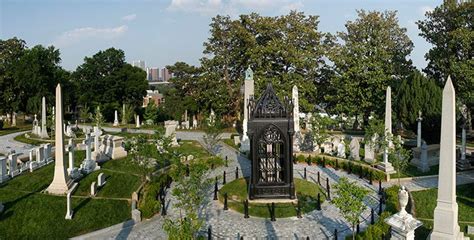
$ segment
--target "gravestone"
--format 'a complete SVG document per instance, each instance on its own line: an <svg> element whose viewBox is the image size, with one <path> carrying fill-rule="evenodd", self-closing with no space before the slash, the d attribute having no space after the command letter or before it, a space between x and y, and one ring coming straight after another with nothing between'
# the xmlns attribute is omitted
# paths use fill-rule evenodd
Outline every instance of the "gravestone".
<svg viewBox="0 0 474 240"><path fill-rule="evenodd" d="M42 146L35 148L36 154L36 162L40 164L41 163L45 161L44 156L44 147Z"/></svg>
<svg viewBox="0 0 474 240"><path fill-rule="evenodd" d="M140 126L140 119L139 115L136 115L136 128L140 128L141 124Z"/></svg>
<svg viewBox="0 0 474 240"><path fill-rule="evenodd" d="M119 126L118 115L117 109L116 111L115 109L114 116L114 121L113 126L115 127Z"/></svg>
<svg viewBox="0 0 474 240"><path fill-rule="evenodd" d="M122 158L127 156L127 150L126 152L123 146L123 137L116 136L112 136L108 139L111 141L112 145L112 152L110 157L113 159L117 159Z"/></svg>
<svg viewBox="0 0 474 240"><path fill-rule="evenodd" d="M355 137L353 137L350 143L350 155L351 159L356 160L360 160L359 151L360 153L360 146L359 139Z"/></svg>
<svg viewBox="0 0 474 240"><path fill-rule="evenodd" d="M391 138L392 134L392 123L391 102L391 88L392 87L388 86L386 92L386 98L385 119L385 138L387 139ZM383 162L379 163L376 168L378 168L386 173L390 174L396 172L394 168L390 162L388 160L388 153L389 149L387 148L393 148L393 144L391 140L389 140L388 146L384 148L383 158Z"/></svg>
<svg viewBox="0 0 474 240"><path fill-rule="evenodd" d="M421 151L420 164L418 165L418 169L422 172L424 173L429 171L430 169L429 165L428 164L428 160L427 147L426 142L423 141L422 145L421 146Z"/></svg>
<svg viewBox="0 0 474 240"><path fill-rule="evenodd" d="M292 89L292 93L293 109L294 132L300 132L299 115L299 99L298 88L295 84Z"/></svg>
<svg viewBox="0 0 474 240"><path fill-rule="evenodd" d="M19 174L19 170L17 168L17 157L20 155L12 151L8 156L9 170L9 174L11 178L12 178Z"/></svg>
<svg viewBox="0 0 474 240"><path fill-rule="evenodd" d="M456 165L458 170L467 170L473 168L471 165L470 161L466 156L466 122L464 119L464 122L462 126L461 140L460 159L457 160L457 164Z"/></svg>
<svg viewBox="0 0 474 240"><path fill-rule="evenodd" d="M102 132L100 128L95 126L94 129L94 150L92 154L92 159L96 161L97 162L105 161L109 159L108 158L105 153L105 149L106 145L104 144L102 144L103 148L101 150L101 138Z"/></svg>
<svg viewBox="0 0 474 240"><path fill-rule="evenodd" d="M5 157L0 156L0 183L2 183L8 180L9 178L7 171L7 158Z"/></svg>
<svg viewBox="0 0 474 240"><path fill-rule="evenodd" d="M97 178L98 187L101 187L105 185L106 181L106 179L104 173L100 173Z"/></svg>
<svg viewBox="0 0 474 240"><path fill-rule="evenodd" d="M371 140L367 141L364 148L364 161L366 161L368 163L374 163L376 159L375 156L375 147L376 149L375 143L375 139L379 138L378 137L376 133L374 136L372 136Z"/></svg>
<svg viewBox="0 0 474 240"><path fill-rule="evenodd" d="M339 144L340 144L341 140L338 136L334 136L332 140L332 147L333 147L332 151L337 153Z"/></svg>
<svg viewBox="0 0 474 240"><path fill-rule="evenodd" d="M95 181L91 183L90 192L92 193L89 195L94 196L95 196L97 192L97 185Z"/></svg>
<svg viewBox="0 0 474 240"><path fill-rule="evenodd" d="M391 226L391 240L415 240L415 229L421 226L422 222L416 219L410 214L405 210L409 199L408 193L403 185L398 194L400 210L399 212L389 217L384 220L387 224Z"/></svg>
<svg viewBox="0 0 474 240"><path fill-rule="evenodd" d="M38 136L39 134L37 130L38 130L38 123L37 116L35 113L34 116L32 131L32 134Z"/></svg>
<svg viewBox="0 0 474 240"><path fill-rule="evenodd" d="M44 96L42 98L42 113L41 128L41 132L40 137L43 138L49 138L47 131L47 127L46 126L47 122L46 113L46 100Z"/></svg>
<svg viewBox="0 0 474 240"><path fill-rule="evenodd" d="M11 126L14 126L12 127L16 126L16 114L17 116L16 112L13 112L12 121Z"/></svg>
<svg viewBox="0 0 474 240"><path fill-rule="evenodd" d="M131 211L132 219L133 221L137 223L140 222L141 222L141 214L140 210L136 209L134 209Z"/></svg>
<svg viewBox="0 0 474 240"><path fill-rule="evenodd" d="M51 144L47 143L48 144L44 144L43 147L44 151L44 155L43 156L45 161L48 162L52 160L52 149Z"/></svg>
<svg viewBox="0 0 474 240"><path fill-rule="evenodd" d="M172 146L178 146L178 143L176 137L176 128L178 124L178 122L176 121L166 121L164 122L165 128L165 137L171 137L172 143L171 141Z"/></svg>
<svg viewBox="0 0 474 240"><path fill-rule="evenodd" d="M64 153L64 144L63 121L63 112L62 93L61 86L59 83L56 88L56 95L55 134L55 159L54 176L53 180L49 186L46 190L47 193L58 195L63 195L67 193L71 186L72 180L67 173L65 164Z"/></svg>
<svg viewBox="0 0 474 240"><path fill-rule="evenodd" d="M81 175L79 171L75 166L74 168L74 157L75 145L73 141L73 139L69 139L68 146L67 144L67 149L69 160L69 165L67 170L69 175L72 179L77 179L81 177Z"/></svg>
<svg viewBox="0 0 474 240"><path fill-rule="evenodd" d="M92 140L91 136L90 131L89 129L86 129L85 135L86 135L85 139L86 149L86 157L83 161L81 165L81 171L87 174L93 171L100 169L100 168L97 163L97 162L92 159L92 155L91 144Z"/></svg>
<svg viewBox="0 0 474 240"><path fill-rule="evenodd" d="M464 239L464 233L460 229L458 222L458 205L456 201L456 154L456 118L455 91L449 75L443 90L442 107L440 153L440 159L438 183L437 204L434 213L434 221L433 230L429 236L431 240L452 239Z"/></svg>
<svg viewBox="0 0 474 240"><path fill-rule="evenodd" d="M196 117L197 116L193 116L193 125L192 123L193 129L197 129L198 127L198 123Z"/></svg>
<svg viewBox="0 0 474 240"><path fill-rule="evenodd" d="M345 147L345 145L343 141L341 142L340 142L337 148L337 157L344 158L346 158Z"/></svg>

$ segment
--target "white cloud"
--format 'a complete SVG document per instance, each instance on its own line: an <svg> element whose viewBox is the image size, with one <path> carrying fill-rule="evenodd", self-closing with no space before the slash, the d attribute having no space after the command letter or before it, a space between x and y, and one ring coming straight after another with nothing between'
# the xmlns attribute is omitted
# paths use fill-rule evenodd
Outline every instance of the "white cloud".
<svg viewBox="0 0 474 240"><path fill-rule="evenodd" d="M434 10L434 8L430 6L424 6L420 7L419 11L421 15L425 15L425 13L430 12Z"/></svg>
<svg viewBox="0 0 474 240"><path fill-rule="evenodd" d="M127 15L123 17L122 16L122 20L129 21L134 21L132 20L136 19L137 15L135 14L129 14L131 15Z"/></svg>
<svg viewBox="0 0 474 240"><path fill-rule="evenodd" d="M112 28L99 28L89 27L77 28L63 33L54 40L53 45L60 47L64 47L72 45L85 40L95 39L108 40L116 38L122 36L129 28L125 25Z"/></svg>
<svg viewBox="0 0 474 240"><path fill-rule="evenodd" d="M210 15L218 13L225 14L230 14L238 12L241 10L269 10L276 9L282 12L287 12L291 10L300 9L303 7L303 3L299 0L298 1L292 0L226 0L228 1L220 0L171 0L171 2L167 9L171 11L178 11L192 13L192 12L206 15Z"/></svg>

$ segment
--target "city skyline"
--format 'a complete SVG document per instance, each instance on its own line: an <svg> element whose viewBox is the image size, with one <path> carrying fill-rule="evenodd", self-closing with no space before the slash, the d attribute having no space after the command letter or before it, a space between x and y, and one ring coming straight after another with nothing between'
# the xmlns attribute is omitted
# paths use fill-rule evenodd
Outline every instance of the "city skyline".
<svg viewBox="0 0 474 240"><path fill-rule="evenodd" d="M203 57L203 43L209 36L209 25L212 17L218 14L229 15L235 19L240 14L257 13L270 16L286 14L291 10L303 11L307 15L320 15L318 31L334 33L345 30L345 21L357 19L356 9L373 10L397 10L400 26L407 28L407 34L414 43L414 48L410 57L417 68L422 69L427 65L423 55L432 47L422 37L418 36L419 30L414 22L424 18L424 13L439 5L441 1L418 0L414 1L402 0L395 3L388 1L350 1L344 0L331 2L303 0L294 1L286 0L225 0L181 0L159 1L149 0L131 1L127 0L107 1L90 0L85 2L72 0L66 2L54 0L37 2L28 0L0 2L0 38L5 39L16 37L26 40L28 48L40 44L48 46L52 44L61 51L62 65L66 70L73 70L83 62L84 57L89 57L99 51L112 47L124 50L127 62L131 63L136 60L143 60L150 66L162 66L171 65L180 60L193 65L199 65L199 59Z"/></svg>

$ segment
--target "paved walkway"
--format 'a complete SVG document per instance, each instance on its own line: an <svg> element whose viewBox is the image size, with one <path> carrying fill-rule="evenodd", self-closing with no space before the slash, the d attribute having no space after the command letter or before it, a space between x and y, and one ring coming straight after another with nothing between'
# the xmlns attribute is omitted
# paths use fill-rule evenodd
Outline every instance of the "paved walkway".
<svg viewBox="0 0 474 240"><path fill-rule="evenodd" d="M0 153L6 155L11 151L9 150L14 150L17 152L15 153L20 153L28 155L29 151L35 147L34 145L27 144L20 142L14 140L15 137L19 135L27 133L29 131L24 131L22 132L18 132L1 136L0 137Z"/></svg>
<svg viewBox="0 0 474 240"><path fill-rule="evenodd" d="M411 191L418 191L425 190L431 188L438 188L438 175L434 176L427 176L417 177L411 178L401 179L400 183L405 186ZM458 172L456 176L456 184L461 185L470 183L474 183L474 170L469 170L471 171ZM393 179L389 182L384 182L382 186L386 187L394 185L398 185L398 180Z"/></svg>

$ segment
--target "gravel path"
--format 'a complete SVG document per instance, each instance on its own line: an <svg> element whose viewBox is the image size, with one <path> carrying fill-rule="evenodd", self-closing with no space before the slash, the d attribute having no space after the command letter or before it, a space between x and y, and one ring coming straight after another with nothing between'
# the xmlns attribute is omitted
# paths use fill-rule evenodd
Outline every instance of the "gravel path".
<svg viewBox="0 0 474 240"><path fill-rule="evenodd" d="M18 132L1 136L0 137L0 153L6 155L11 151L9 150L14 150L17 152L15 153L20 153L28 155L29 151L35 147L34 145L27 144L20 142L14 140L15 137L19 135L26 133L30 131L24 131L22 132Z"/></svg>

